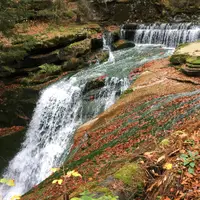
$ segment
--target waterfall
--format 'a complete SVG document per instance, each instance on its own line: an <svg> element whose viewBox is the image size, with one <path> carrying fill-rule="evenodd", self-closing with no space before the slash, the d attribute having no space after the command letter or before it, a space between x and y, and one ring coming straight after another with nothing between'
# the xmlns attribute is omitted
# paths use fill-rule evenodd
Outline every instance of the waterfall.
<svg viewBox="0 0 200 200"><path fill-rule="evenodd" d="M8 188L4 185L0 190L4 195L4 199L7 200L13 195L18 194L23 194L35 185L36 185L50 175L50 169L53 167L58 167L63 163L65 156L70 149L72 142L72 136L77 127L86 121L103 111L114 103L117 96L126 89L128 88L129 82L127 78L121 79L116 77L106 78L104 87L100 89L99 95L97 97L91 104L91 105L85 108L82 96L87 81L99 76L99 73L90 74L88 69L75 75L68 80L63 80L49 87L43 91L35 109L33 117L26 134L26 138L22 146L21 150L10 163L3 176L5 177L14 179L16 183L16 186L12 188ZM90 102L85 103L90 105Z"/></svg>
<svg viewBox="0 0 200 200"><path fill-rule="evenodd" d="M180 44L183 43L191 42L196 41L200 39L200 25L195 24L191 23L182 23L166 24L162 23L164 24L153 24L145 25L147 24L134 25L136 24L130 25L132 24L123 25L121 30L121 34L123 38L127 39L132 40L137 44L162 44L169 47L175 47Z"/></svg>

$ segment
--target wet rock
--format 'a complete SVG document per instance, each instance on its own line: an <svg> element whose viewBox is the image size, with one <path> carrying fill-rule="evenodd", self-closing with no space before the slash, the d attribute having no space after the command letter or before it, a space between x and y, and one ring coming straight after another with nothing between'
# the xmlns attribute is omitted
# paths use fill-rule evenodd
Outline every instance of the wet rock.
<svg viewBox="0 0 200 200"><path fill-rule="evenodd" d="M121 40L119 40L116 42L112 44L113 50L119 50L127 48L134 47L135 45L135 44L129 41L120 39Z"/></svg>
<svg viewBox="0 0 200 200"><path fill-rule="evenodd" d="M91 40L91 48L92 50L96 50L102 48L103 48L103 41L102 34L100 33L95 35L94 35Z"/></svg>
<svg viewBox="0 0 200 200"><path fill-rule="evenodd" d="M88 81L83 92L84 94L90 91L95 89L99 89L105 86L105 77L107 76L103 76L98 78L93 80L92 79L89 83Z"/></svg>
<svg viewBox="0 0 200 200"><path fill-rule="evenodd" d="M17 126L26 126L29 122L31 118L33 110L34 110L36 103L37 100L39 96L39 91L34 89L28 88L18 87L18 88L5 91L1 98L2 101L0 105L0 128L6 127Z"/></svg>
<svg viewBox="0 0 200 200"><path fill-rule="evenodd" d="M108 60L109 56L109 52L106 50L99 50L101 51L93 52L90 56L89 54L88 60L88 64L93 64L106 62Z"/></svg>

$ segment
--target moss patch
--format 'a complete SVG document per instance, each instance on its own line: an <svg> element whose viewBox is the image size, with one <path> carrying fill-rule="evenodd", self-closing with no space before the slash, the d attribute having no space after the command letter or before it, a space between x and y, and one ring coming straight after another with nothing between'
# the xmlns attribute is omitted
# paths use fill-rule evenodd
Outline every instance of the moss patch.
<svg viewBox="0 0 200 200"><path fill-rule="evenodd" d="M144 173L140 167L137 163L129 163L125 165L122 168L114 174L114 176L115 178L120 180L124 183L130 186L134 186L132 185L136 184L136 186L141 184L142 180L145 180L143 179L144 177Z"/></svg>
<svg viewBox="0 0 200 200"><path fill-rule="evenodd" d="M200 65L200 57L190 57L186 59L186 62L193 65Z"/></svg>
<svg viewBox="0 0 200 200"><path fill-rule="evenodd" d="M186 61L188 57L188 55L186 54L179 54L181 55L177 54L175 54L170 57L170 62L175 65L178 65L186 63Z"/></svg>

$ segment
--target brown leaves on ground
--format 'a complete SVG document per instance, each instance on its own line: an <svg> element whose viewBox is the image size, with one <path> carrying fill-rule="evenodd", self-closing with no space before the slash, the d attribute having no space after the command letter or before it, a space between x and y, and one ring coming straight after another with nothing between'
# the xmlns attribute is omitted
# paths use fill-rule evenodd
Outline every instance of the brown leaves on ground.
<svg viewBox="0 0 200 200"><path fill-rule="evenodd" d="M189 173L187 167L183 165L183 163L180 158L181 152L185 152L189 151L193 152L198 150L198 155L200 155L200 148L199 150L200 142L200 131L198 130L193 133L188 134L183 131L179 131L172 134L170 136L168 139L170 140L170 146L164 150L159 147L154 151L154 159L150 156L153 153L149 152L144 153L144 155L148 155L147 157L148 161L143 164L146 165L147 172L149 176L149 180L147 186L145 200L154 200L158 199L165 200L197 200L200 195L200 167L199 156L195 162L194 174ZM156 151L158 159L163 158L161 163L155 162L156 158L155 153ZM192 143L188 143L188 141L193 141ZM164 167L162 166L165 162Z"/></svg>

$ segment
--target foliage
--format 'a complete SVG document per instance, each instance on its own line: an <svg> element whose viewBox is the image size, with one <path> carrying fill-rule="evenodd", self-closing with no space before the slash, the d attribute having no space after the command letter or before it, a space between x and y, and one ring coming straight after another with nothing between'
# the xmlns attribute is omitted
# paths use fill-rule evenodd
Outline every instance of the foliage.
<svg viewBox="0 0 200 200"><path fill-rule="evenodd" d="M28 12L27 7L26 7L28 2L32 0L20 0L22 1L14 0L1 0L0 3L0 29L4 34L8 34L10 31L10 30L17 22L25 20L27 18Z"/></svg>
<svg viewBox="0 0 200 200"><path fill-rule="evenodd" d="M194 170L196 163L195 164L196 160L200 157L199 156L198 152L193 152L188 150L188 153L186 154L181 154L180 158L182 159L183 163L184 166L188 167L188 171L190 174L194 174Z"/></svg>
<svg viewBox="0 0 200 200"><path fill-rule="evenodd" d="M61 66L53 65L46 64L42 65L39 67L40 69L39 73L46 73L50 74L61 71Z"/></svg>

